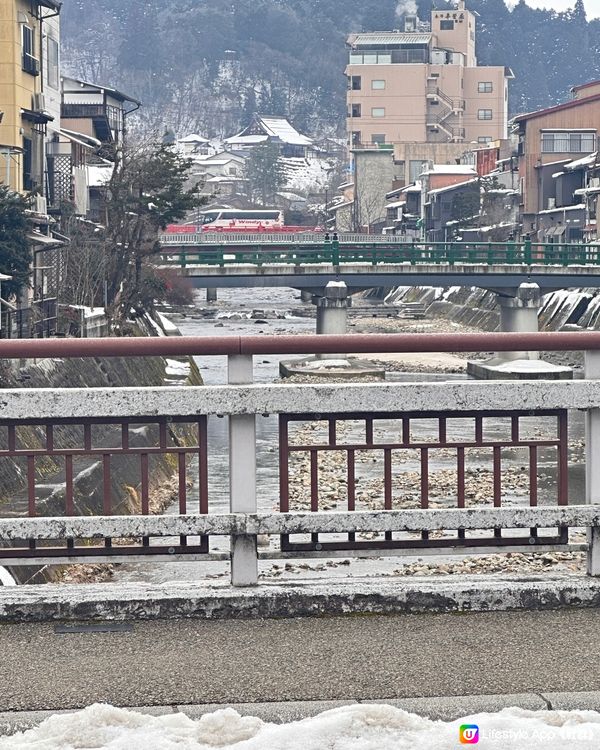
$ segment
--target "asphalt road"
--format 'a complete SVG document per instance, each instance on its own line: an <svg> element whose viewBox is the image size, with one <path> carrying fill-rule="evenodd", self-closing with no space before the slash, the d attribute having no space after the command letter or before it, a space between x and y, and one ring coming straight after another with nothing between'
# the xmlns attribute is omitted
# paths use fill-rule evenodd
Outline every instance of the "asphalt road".
<svg viewBox="0 0 600 750"><path fill-rule="evenodd" d="M53 624L0 624L0 711L73 708L104 700L122 706L305 700L360 700L427 696L600 690L600 612L592 609L535 612L337 617L280 620L162 621L134 623L131 632L57 633Z"/></svg>

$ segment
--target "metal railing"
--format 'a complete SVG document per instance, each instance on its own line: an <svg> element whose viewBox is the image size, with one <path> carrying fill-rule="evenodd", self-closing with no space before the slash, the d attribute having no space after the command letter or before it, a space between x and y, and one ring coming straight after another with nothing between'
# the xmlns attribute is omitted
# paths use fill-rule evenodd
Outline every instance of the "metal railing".
<svg viewBox="0 0 600 750"><path fill-rule="evenodd" d="M182 235L180 240L165 240L165 250L162 254L162 262L168 265L207 265L230 266L239 264L268 265L274 263L296 265L311 263L327 263L337 266L360 263L373 265L394 264L453 266L462 265L513 266L522 272L524 266L600 266L600 244L557 244L522 242L416 242L407 237L391 237L387 235L341 235L338 241L326 241L318 237L304 237L292 239L288 236L263 238L254 236L233 239L221 236L206 239L204 235Z"/></svg>
<svg viewBox="0 0 600 750"><path fill-rule="evenodd" d="M0 563L31 565L95 560L176 559L230 559L234 585L255 585L259 559L400 554L418 550L471 552L513 550L588 549L590 574L600 575L600 466L596 459L600 445L600 332L574 333L215 337L211 338L0 341L0 358L201 354L229 356L229 385L184 388L4 390L0 430L0 462L17 462L24 481L25 504L20 517L0 519ZM434 382L331 385L252 385L252 355L356 352L586 350L586 379L579 381ZM256 418L267 414L279 416L279 510L259 513L257 498L262 494L255 470L263 449L256 439ZM210 421L229 418L229 513L212 513L208 451ZM569 498L568 411L587 411L586 497ZM166 458L177 476L175 515L152 516L149 500L151 477L149 466L158 457ZM113 467L125 459L129 464L130 502L118 513ZM528 478L526 491L515 501L507 458L521 451ZM468 486L472 479L466 455L488 455L485 485L477 497ZM39 493L48 480L48 461L63 468L63 488L48 498ZM447 491L432 493L433 474L442 459L453 468ZM80 473L87 477L95 471L102 489L90 516L89 485L79 486ZM590 545L568 545L568 528L574 526L590 528ZM230 536L231 552L215 552L211 542L214 536ZM335 480L327 474L328 455L342 455ZM549 489L538 482L538 465L552 477ZM358 482L359 470L375 456L377 465ZM372 493L367 482L375 471L381 480L381 489ZM271 547L258 549L258 535L271 536ZM496 420L505 420L505 432L499 435Z"/></svg>

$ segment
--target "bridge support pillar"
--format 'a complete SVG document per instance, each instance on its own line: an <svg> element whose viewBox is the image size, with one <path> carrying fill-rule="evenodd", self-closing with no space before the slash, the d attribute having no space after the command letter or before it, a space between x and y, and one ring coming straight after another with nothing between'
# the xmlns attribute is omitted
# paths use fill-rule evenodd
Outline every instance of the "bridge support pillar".
<svg viewBox="0 0 600 750"><path fill-rule="evenodd" d="M501 351L488 361L468 362L467 369L468 374L479 379L570 379L574 376L571 368L559 366L540 360L538 352L528 351ZM541 294L539 285L528 282L520 285L517 289L507 290L503 293L498 292L498 303L500 307L500 332L523 333L539 331L538 314L541 304Z"/></svg>
<svg viewBox="0 0 600 750"><path fill-rule="evenodd" d="M498 296L498 303L500 307L500 331L516 333L531 332L538 332L539 328L538 319L538 312L541 305L540 287L534 283L525 283L520 285L513 296ZM539 353L531 351L516 351L512 352L500 352L495 356L502 361L529 360L539 359Z"/></svg>
<svg viewBox="0 0 600 750"><path fill-rule="evenodd" d="M323 297L317 299L316 334L337 335L345 334L347 329L348 305L349 301L347 285L343 282L330 281L326 286ZM317 354L317 359L328 360L338 360L343 359L345 355L335 354Z"/></svg>
<svg viewBox="0 0 600 750"><path fill-rule="evenodd" d="M303 360L285 361L280 362L280 374L284 377L296 375L342 378L350 380L368 376L384 379L385 375L383 368L363 359L351 358L344 354L335 354L319 353ZM347 330L348 307L352 305L347 286L344 281L330 281L321 295L313 295L316 299L316 334L335 335L345 334Z"/></svg>
<svg viewBox="0 0 600 750"><path fill-rule="evenodd" d="M229 465L230 509L232 513L257 513L256 488L256 435L255 414L229 416ZM258 584L257 536L231 536L231 581L233 586L253 586ZM251 355L230 355L228 359L228 384L244 384L253 382L253 359Z"/></svg>
<svg viewBox="0 0 600 750"><path fill-rule="evenodd" d="M311 303L312 301L313 296L312 292L304 290L301 290L301 301L304 303Z"/></svg>
<svg viewBox="0 0 600 750"><path fill-rule="evenodd" d="M206 301L209 303L218 301L217 300L217 288L207 288L206 291Z"/></svg>

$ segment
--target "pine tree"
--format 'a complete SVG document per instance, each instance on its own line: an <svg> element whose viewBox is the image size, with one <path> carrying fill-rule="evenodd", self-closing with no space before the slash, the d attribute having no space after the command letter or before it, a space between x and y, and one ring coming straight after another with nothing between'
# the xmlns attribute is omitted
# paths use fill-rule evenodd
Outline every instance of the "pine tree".
<svg viewBox="0 0 600 750"><path fill-rule="evenodd" d="M269 200L285 183L285 179L279 158L280 154L279 147L274 143L269 143L254 148L246 164L246 176L248 180L250 195L253 201L259 202L265 207Z"/></svg>
<svg viewBox="0 0 600 750"><path fill-rule="evenodd" d="M2 290L4 297L13 298L29 283L29 273L31 258L31 251L27 236L30 228L26 212L29 206L28 201L21 195L11 191L5 186L0 184L0 273L12 276L12 280L2 282Z"/></svg>

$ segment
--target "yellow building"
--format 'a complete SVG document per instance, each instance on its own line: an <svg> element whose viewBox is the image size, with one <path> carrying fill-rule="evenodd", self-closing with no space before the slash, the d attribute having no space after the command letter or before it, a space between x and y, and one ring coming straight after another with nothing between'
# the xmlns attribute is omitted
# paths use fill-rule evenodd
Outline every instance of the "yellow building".
<svg viewBox="0 0 600 750"><path fill-rule="evenodd" d="M60 2L56 0L0 0L0 181L19 192L35 191L45 196L45 153L49 127L54 132L58 131L60 124L59 25Z"/></svg>

